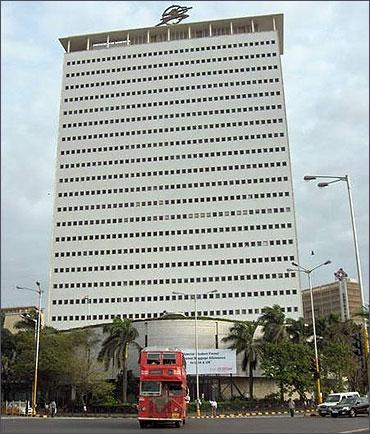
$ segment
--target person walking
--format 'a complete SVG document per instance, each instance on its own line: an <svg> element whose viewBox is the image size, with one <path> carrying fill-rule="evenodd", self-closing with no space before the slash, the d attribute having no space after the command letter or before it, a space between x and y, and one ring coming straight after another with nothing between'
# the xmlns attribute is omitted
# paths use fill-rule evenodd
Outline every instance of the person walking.
<svg viewBox="0 0 370 434"><path fill-rule="evenodd" d="M54 417L57 411L57 408L56 403L53 399L53 401L51 401L49 405L51 417Z"/></svg>
<svg viewBox="0 0 370 434"><path fill-rule="evenodd" d="M217 415L217 401L215 400L211 400L209 401L211 406L212 417L216 417Z"/></svg>
<svg viewBox="0 0 370 434"><path fill-rule="evenodd" d="M295 405L295 403L293 399L291 397L288 402L288 406L290 415L292 417L294 417Z"/></svg>

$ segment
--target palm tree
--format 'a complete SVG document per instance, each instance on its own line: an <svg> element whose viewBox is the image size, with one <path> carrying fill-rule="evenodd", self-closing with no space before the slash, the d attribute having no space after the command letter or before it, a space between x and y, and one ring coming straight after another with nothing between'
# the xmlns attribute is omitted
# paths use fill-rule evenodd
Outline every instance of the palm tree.
<svg viewBox="0 0 370 434"><path fill-rule="evenodd" d="M288 337L288 333L286 328L285 319L285 315L282 309L279 305L274 305L271 307L265 307L262 315L258 318L258 323L263 326L264 336L264 341L272 343L281 343L285 341Z"/></svg>
<svg viewBox="0 0 370 434"><path fill-rule="evenodd" d="M259 323L252 321L238 321L230 328L229 335L222 339L223 342L232 342L228 349L235 349L237 354L243 353L242 368L243 371L247 371L248 367L249 377L249 393L250 399L253 399L254 375L254 371L256 368L258 359L261 352L261 341L257 339L254 339L254 334Z"/></svg>
<svg viewBox="0 0 370 434"><path fill-rule="evenodd" d="M133 344L140 349L140 346L134 341L139 335L138 331L134 328L130 320L126 319L115 318L111 324L106 324L103 328L103 333L109 333L109 336L103 341L101 350L98 355L98 361L104 361L106 370L108 369L111 363L119 369L122 369L122 401L123 403L127 401L127 367L128 345Z"/></svg>
<svg viewBox="0 0 370 434"><path fill-rule="evenodd" d="M293 343L306 343L308 339L312 334L310 326L306 324L304 318L300 318L297 320L292 319L291 317L286 320L287 327L286 327L288 335Z"/></svg>

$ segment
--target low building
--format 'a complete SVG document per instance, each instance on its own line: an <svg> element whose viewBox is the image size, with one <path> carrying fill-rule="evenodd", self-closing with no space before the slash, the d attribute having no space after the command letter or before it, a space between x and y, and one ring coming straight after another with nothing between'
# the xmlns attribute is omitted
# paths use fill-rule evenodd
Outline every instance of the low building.
<svg viewBox="0 0 370 434"><path fill-rule="evenodd" d="M361 310L361 293L359 283L355 280L344 277L331 283L319 286L313 288L313 299L315 319L327 317L331 314L337 315L342 321L350 319L356 321L360 321L360 318L356 316ZM312 313L310 293L310 289L304 289L302 292L303 314L306 321L311 323L312 319Z"/></svg>
<svg viewBox="0 0 370 434"><path fill-rule="evenodd" d="M15 326L17 322L24 320L23 315L30 314L38 309L36 306L20 306L18 307L11 307L1 308L1 312L4 316L4 325L3 323L4 328L9 330L13 335L19 331ZM45 326L44 325L44 313L42 308L41 311L41 327Z"/></svg>
<svg viewBox="0 0 370 434"><path fill-rule="evenodd" d="M194 319L182 318L178 315L174 316L167 314L159 319L133 321L133 326L137 329L139 336L136 341L141 347L154 347L177 348L181 350L195 350L195 326ZM243 354L237 354L236 359L236 372L232 374L199 374L200 396L207 400L213 398L218 399L224 399L248 397L249 389L249 380L247 372L241 370ZM221 340L228 335L233 323L232 321L215 319L198 319L197 324L199 353L205 350L227 349L230 343L226 343ZM261 370L257 367L254 378L254 397L259 399L278 391L278 387L272 380L263 376ZM105 338L102 325L89 326L94 335L93 346L89 352L91 359L96 359ZM128 355L128 369L137 380L139 374L139 350L131 344ZM189 374L189 388L192 399L196 397L196 375ZM106 374L106 379L115 379L118 373L118 369L110 367ZM62 332L67 333L74 329L70 329Z"/></svg>

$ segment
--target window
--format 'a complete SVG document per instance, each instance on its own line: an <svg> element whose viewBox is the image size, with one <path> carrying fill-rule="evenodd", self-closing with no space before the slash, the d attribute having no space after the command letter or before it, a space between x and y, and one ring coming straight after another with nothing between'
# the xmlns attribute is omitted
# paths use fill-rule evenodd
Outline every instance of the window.
<svg viewBox="0 0 370 434"><path fill-rule="evenodd" d="M148 352L147 355L147 363L148 365L152 364L159 365L160 363L160 353L152 353Z"/></svg>
<svg viewBox="0 0 370 434"><path fill-rule="evenodd" d="M174 353L163 353L163 364L176 364L176 354Z"/></svg>
<svg viewBox="0 0 370 434"><path fill-rule="evenodd" d="M161 393L161 383L157 381L143 381L141 384L141 392L139 392L143 395L160 395Z"/></svg>

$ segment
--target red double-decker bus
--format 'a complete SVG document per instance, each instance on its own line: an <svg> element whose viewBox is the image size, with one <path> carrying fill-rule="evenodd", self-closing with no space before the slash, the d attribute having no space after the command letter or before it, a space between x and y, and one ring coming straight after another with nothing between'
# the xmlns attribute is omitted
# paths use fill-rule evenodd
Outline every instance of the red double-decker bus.
<svg viewBox="0 0 370 434"><path fill-rule="evenodd" d="M174 349L150 347L142 350L140 354L140 387L138 407L138 419L141 428L145 427L150 424L158 422L173 422L176 427L180 427L181 421L184 425L187 412L186 406L188 401L188 392L186 374L186 362L183 354L179 349Z"/></svg>

